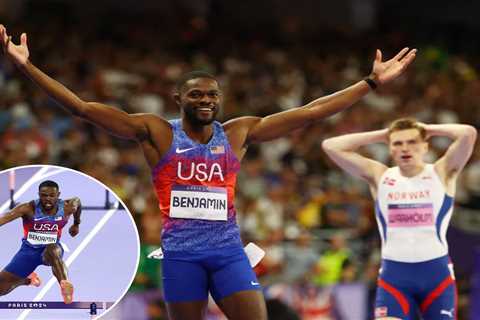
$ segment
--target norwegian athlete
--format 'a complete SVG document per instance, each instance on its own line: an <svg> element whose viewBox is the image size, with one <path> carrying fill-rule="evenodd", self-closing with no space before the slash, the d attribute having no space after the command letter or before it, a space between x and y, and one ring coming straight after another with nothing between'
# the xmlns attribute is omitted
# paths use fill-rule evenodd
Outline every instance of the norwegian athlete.
<svg viewBox="0 0 480 320"><path fill-rule="evenodd" d="M250 144L271 140L288 134L293 130L304 127L347 108L369 92L373 86L388 83L402 73L415 57L416 50L402 49L393 59L383 62L381 53L378 49L370 77L334 94L320 98L303 106L265 117L243 117L234 119L222 124L215 120L222 101L222 93L216 78L204 72L195 72L187 74L178 81L174 98L181 111L181 119L168 121L154 114L128 114L116 108L99 103L83 101L68 89L42 72L30 62L26 34L22 34L20 46L13 44L4 27L0 25L0 41L7 57L34 82L68 111L107 130L117 136L138 142L152 171L152 176L164 221L162 236L162 245L164 252L163 268L164 293L170 320L201 320L206 309L209 292L230 320L267 319L266 310L261 288L243 250L235 215L234 202L236 175L240 168L240 162Z"/></svg>
<svg viewBox="0 0 480 320"><path fill-rule="evenodd" d="M329 157L345 171L364 180L369 184L371 193L375 201L376 216L382 241L382 263L378 281L375 314L376 318L394 317L398 319L416 319L415 315L420 312L425 320L454 319L456 312L456 289L453 268L448 256L448 245L446 239L446 234L453 208L456 180L471 155L476 138L476 130L472 126L457 124L429 125L420 124L415 119L398 119L387 129L368 132L349 134L325 140L322 145ZM390 168L381 163L363 156L358 151L359 147L378 142L388 143L391 156L396 166ZM444 155L433 164L425 163L423 159L428 149L427 139L434 136L444 136L453 140Z"/></svg>
<svg viewBox="0 0 480 320"><path fill-rule="evenodd" d="M72 302L73 296L73 284L68 280L66 267L62 259L64 251L59 242L62 234L62 230L68 222L70 216L74 215L74 223L69 229L70 236L75 237L79 232L81 205L79 197L66 200L59 199L60 194L58 184L50 179L39 184L39 199L19 205L5 215L0 218L0 226L19 218L23 220L24 235L21 247L11 261L0 273L0 295L5 295L20 285L31 285L37 287L41 286L41 280L34 271L39 265L51 266L54 275L59 283L64 302L68 304Z"/></svg>

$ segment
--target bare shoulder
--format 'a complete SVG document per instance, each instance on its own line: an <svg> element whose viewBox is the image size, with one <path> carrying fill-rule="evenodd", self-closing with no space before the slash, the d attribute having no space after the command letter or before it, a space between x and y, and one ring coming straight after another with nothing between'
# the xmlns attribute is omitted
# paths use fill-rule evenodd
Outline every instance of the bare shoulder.
<svg viewBox="0 0 480 320"><path fill-rule="evenodd" d="M139 124L142 129L140 130L141 134L138 138L139 141L143 141L157 137L164 137L168 136L171 132L171 124L165 119L157 115L150 113L138 113L129 115Z"/></svg>
<svg viewBox="0 0 480 320"><path fill-rule="evenodd" d="M224 123L223 127L230 144L232 147L235 154L240 161L242 159L246 151L248 144L247 138L251 129L262 119L258 117L248 116L243 117L235 118Z"/></svg>
<svg viewBox="0 0 480 320"><path fill-rule="evenodd" d="M14 210L18 212L21 215L33 215L35 210L35 202L33 201L32 201L25 203L21 204L14 208Z"/></svg>

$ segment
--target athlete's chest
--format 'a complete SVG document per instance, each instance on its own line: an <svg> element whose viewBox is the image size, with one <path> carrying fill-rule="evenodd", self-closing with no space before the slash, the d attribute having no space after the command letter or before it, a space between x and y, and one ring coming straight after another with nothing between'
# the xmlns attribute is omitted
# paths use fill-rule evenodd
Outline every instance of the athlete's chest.
<svg viewBox="0 0 480 320"><path fill-rule="evenodd" d="M228 145L225 141L219 139L206 145L196 144L189 141L178 142L174 145L174 149L171 154L170 165L170 170L176 179L182 181L194 181L212 183L225 183L229 175L238 171L238 165L236 159Z"/></svg>
<svg viewBox="0 0 480 320"><path fill-rule="evenodd" d="M444 189L437 177L431 174L422 174L413 178L409 178L387 174L383 178L380 185L380 191L378 199L380 209L388 226L401 229L415 227L430 227L434 226L442 201L445 195Z"/></svg>
<svg viewBox="0 0 480 320"><path fill-rule="evenodd" d="M385 175L382 180L379 187L379 198L382 202L391 203L399 203L424 202L432 202L436 200L444 194L444 189L437 178L431 175L426 174L413 178L409 178Z"/></svg>

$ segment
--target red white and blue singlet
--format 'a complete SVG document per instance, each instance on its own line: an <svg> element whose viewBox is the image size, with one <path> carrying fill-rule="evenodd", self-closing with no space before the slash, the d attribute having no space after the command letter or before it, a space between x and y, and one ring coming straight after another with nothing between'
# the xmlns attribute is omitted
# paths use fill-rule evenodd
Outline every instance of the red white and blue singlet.
<svg viewBox="0 0 480 320"><path fill-rule="evenodd" d="M35 209L33 217L24 217L23 222L24 236L22 240L26 244L32 247L42 247L54 243L58 243L61 237L63 227L68 223L68 215L66 218L64 211L64 200L59 199L57 203L58 209L56 215L48 215L43 212L40 200L36 199L34 203L35 205Z"/></svg>
<svg viewBox="0 0 480 320"><path fill-rule="evenodd" d="M62 230L68 221L68 217L64 213L64 201L59 199L57 203L58 207L57 211L55 215L48 215L43 212L39 199L33 202L35 207L33 217L23 217L23 224L24 234L21 247L4 270L13 274L21 278L25 278L40 265L44 265L43 254L49 244L57 244L61 251L61 255L63 258L63 249L59 241L61 237Z"/></svg>
<svg viewBox="0 0 480 320"><path fill-rule="evenodd" d="M234 198L236 179L240 166L239 161L233 152L221 124L215 120L213 124L213 136L207 144L201 144L191 140L183 130L181 119L171 120L173 135L173 140L169 150L152 171L153 180L161 212L163 216L162 247L168 251L193 251L208 250L236 245L241 245L239 230L236 221L236 212L234 206Z"/></svg>

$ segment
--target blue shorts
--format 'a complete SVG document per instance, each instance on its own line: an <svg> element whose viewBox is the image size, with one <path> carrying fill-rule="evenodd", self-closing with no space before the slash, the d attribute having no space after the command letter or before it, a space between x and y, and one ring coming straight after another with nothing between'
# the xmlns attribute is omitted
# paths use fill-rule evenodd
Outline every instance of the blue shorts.
<svg viewBox="0 0 480 320"><path fill-rule="evenodd" d="M45 246L39 247L33 247L29 245L22 241L22 245L11 261L4 269L6 271L16 275L21 278L25 278L29 275L40 265L45 265L43 261L43 253L46 247ZM64 251L62 246L58 243L57 245L61 248L61 257L63 257Z"/></svg>
<svg viewBox="0 0 480 320"><path fill-rule="evenodd" d="M457 308L456 303L457 298L456 291L456 285L452 265L447 255L436 259L418 263L406 263L387 260L383 260L381 270L378 281L377 293L375 307L375 317L396 317L404 320L415 319L417 314L421 314L424 320L456 319Z"/></svg>
<svg viewBox="0 0 480 320"><path fill-rule="evenodd" d="M166 302L181 302L206 300L209 292L215 300L218 301L236 292L247 290L262 290L242 246L235 246L218 249L196 252L180 252L168 251L164 252L163 265L163 269L164 297Z"/></svg>

